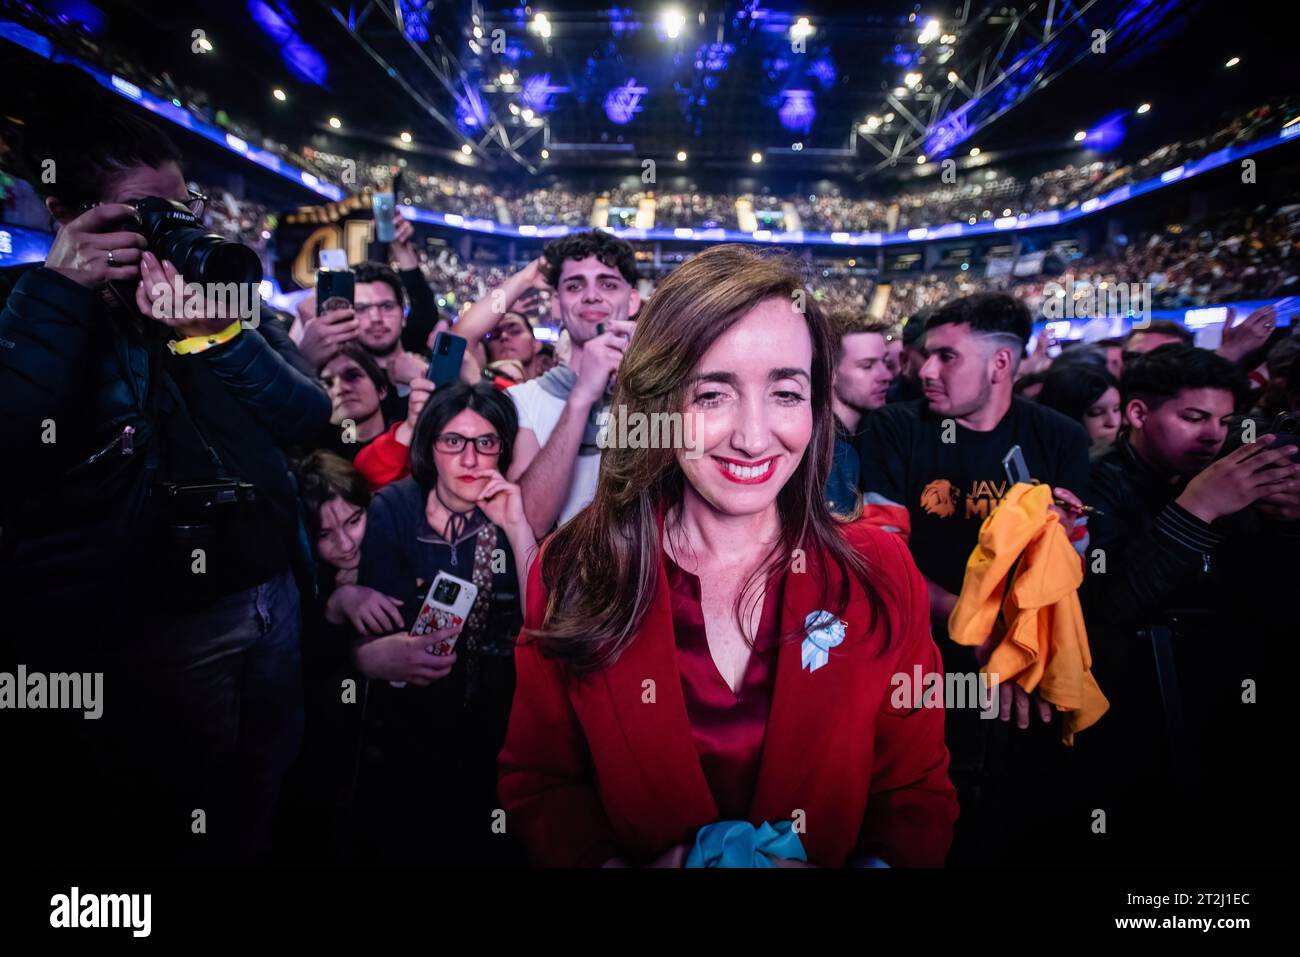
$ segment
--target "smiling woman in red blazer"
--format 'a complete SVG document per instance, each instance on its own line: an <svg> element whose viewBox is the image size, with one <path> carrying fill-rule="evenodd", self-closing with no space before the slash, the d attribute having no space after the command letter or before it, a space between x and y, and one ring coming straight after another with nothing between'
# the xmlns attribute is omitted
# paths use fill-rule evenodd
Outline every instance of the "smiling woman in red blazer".
<svg viewBox="0 0 1300 957"><path fill-rule="evenodd" d="M517 645L517 688L500 765L499 789L508 825L537 864L548 866L680 865L702 828L728 820L796 834L809 863L819 865L941 866L957 814L940 709L899 710L890 706L893 676L943 671L930 633L926 586L899 537L832 518L823 496L835 432L830 401L833 350L825 320L790 259L729 244L705 251L667 276L643 314L619 367L613 406L631 424L681 422L685 448L605 447L595 501L550 538L531 571L524 630Z"/></svg>

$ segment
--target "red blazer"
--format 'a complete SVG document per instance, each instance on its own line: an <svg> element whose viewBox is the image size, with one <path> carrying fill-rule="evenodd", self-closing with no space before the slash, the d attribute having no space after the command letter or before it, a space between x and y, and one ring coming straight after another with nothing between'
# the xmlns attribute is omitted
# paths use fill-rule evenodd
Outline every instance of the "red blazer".
<svg viewBox="0 0 1300 957"><path fill-rule="evenodd" d="M884 615L873 620L861 585L853 581L844 641L830 651L829 661L812 673L801 668L801 638L783 640L778 656L773 698L749 820L754 823L803 820L801 839L811 862L834 867L876 854L892 866L943 866L958 806L948 774L942 709L897 710L890 706L893 675L943 671L930 631L926 585L900 537L855 522L843 531L871 566ZM654 604L640 630L615 664L581 681L571 677L560 662L546 659L527 633L541 624L546 602L537 561L530 571L525 624L516 649L517 687L500 764L499 792L508 825L538 865L597 866L617 855L632 863L647 863L675 844L692 845L697 829L720 818L694 745L676 662L669 589L661 561ZM786 574L781 633L801 632L809 612L835 609L821 598L823 555L808 554L806 570ZM655 681L655 703L643 703L647 679Z"/></svg>

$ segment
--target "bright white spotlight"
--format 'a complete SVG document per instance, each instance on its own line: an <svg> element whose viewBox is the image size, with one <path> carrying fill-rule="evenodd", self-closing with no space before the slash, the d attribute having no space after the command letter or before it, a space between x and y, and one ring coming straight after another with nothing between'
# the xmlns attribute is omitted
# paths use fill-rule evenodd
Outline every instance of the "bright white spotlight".
<svg viewBox="0 0 1300 957"><path fill-rule="evenodd" d="M676 158L678 162L684 162L687 160L688 156L687 152L684 150L679 150L676 154Z"/></svg>
<svg viewBox="0 0 1300 957"><path fill-rule="evenodd" d="M918 72L908 72L904 78L904 84L909 88L915 89L915 88L920 86L922 79L922 75Z"/></svg>
<svg viewBox="0 0 1300 957"><path fill-rule="evenodd" d="M939 38L941 30L939 21L932 18L926 22L922 30L918 36L917 42L921 45L926 45L933 42Z"/></svg>
<svg viewBox="0 0 1300 957"><path fill-rule="evenodd" d="M536 33L543 38L550 38L552 31L552 27L546 15L542 13L538 13L534 18L532 26Z"/></svg>
<svg viewBox="0 0 1300 957"><path fill-rule="evenodd" d="M947 78L949 82L954 84L958 82L960 78L956 71L948 71Z"/></svg>
<svg viewBox="0 0 1300 957"><path fill-rule="evenodd" d="M545 149L540 150L540 155L542 159L548 159L550 155L549 150Z"/></svg>
<svg viewBox="0 0 1300 957"><path fill-rule="evenodd" d="M919 154L917 158L917 165L923 165L927 162L927 157L923 154Z"/></svg>
<svg viewBox="0 0 1300 957"><path fill-rule="evenodd" d="M514 115L520 115L520 109L517 104L512 103L508 105L509 111Z"/></svg>
<svg viewBox="0 0 1300 957"><path fill-rule="evenodd" d="M677 7L669 7L662 12L660 21L666 35L671 39L677 39L686 23L686 18L683 12Z"/></svg>
<svg viewBox="0 0 1300 957"><path fill-rule="evenodd" d="M797 40L805 39L814 33L814 28L807 17L799 17L797 21L791 27L789 32L792 39Z"/></svg>
<svg viewBox="0 0 1300 957"><path fill-rule="evenodd" d="M1139 114L1143 114L1148 113L1151 109L1151 103L1143 103L1139 105L1136 111Z"/></svg>
<svg viewBox="0 0 1300 957"><path fill-rule="evenodd" d="M1225 67L1230 68L1234 67L1240 63L1240 58L1235 56L1234 56L1225 63Z"/></svg>
<svg viewBox="0 0 1300 957"><path fill-rule="evenodd" d="M279 88L274 88L272 92L273 97L277 100L283 102L287 100L287 96L284 90Z"/></svg>
<svg viewBox="0 0 1300 957"><path fill-rule="evenodd" d="M972 157L976 157L980 155L981 151L980 147L975 147L970 150L969 155Z"/></svg>
<svg viewBox="0 0 1300 957"><path fill-rule="evenodd" d="M1088 135L1086 131L1079 131L1074 134L1074 139L1077 143L1086 140L1087 136Z"/></svg>
<svg viewBox="0 0 1300 957"><path fill-rule="evenodd" d="M341 129L341 121L338 117L332 116L328 120L329 126L334 129Z"/></svg>
<svg viewBox="0 0 1300 957"><path fill-rule="evenodd" d="M466 155L470 155L472 152L472 147L468 144L463 144L460 148L461 152Z"/></svg>
<svg viewBox="0 0 1300 957"><path fill-rule="evenodd" d="M515 80L514 73L506 71L501 73L498 77L498 81L501 86L508 86L513 84Z"/></svg>
<svg viewBox="0 0 1300 957"><path fill-rule="evenodd" d="M412 134L408 131L402 131L400 135L400 139L403 143L410 144L412 141Z"/></svg>
<svg viewBox="0 0 1300 957"><path fill-rule="evenodd" d="M213 51L213 46L206 36L200 36L197 42L198 51L205 53L209 53Z"/></svg>
<svg viewBox="0 0 1300 957"><path fill-rule="evenodd" d="M519 113L524 121L531 121L534 116L534 111L530 108L525 108Z"/></svg>
<svg viewBox="0 0 1300 957"><path fill-rule="evenodd" d="M762 161L762 154L759 152L753 152L751 155L751 162L754 164L760 164Z"/></svg>

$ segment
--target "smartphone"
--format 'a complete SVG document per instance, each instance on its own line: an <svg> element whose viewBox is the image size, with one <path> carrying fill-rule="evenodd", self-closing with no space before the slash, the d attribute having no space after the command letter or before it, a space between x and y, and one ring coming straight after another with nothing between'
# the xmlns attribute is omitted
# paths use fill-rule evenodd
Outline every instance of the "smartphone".
<svg viewBox="0 0 1300 957"><path fill-rule="evenodd" d="M451 626L463 626L466 619L477 597L477 587L470 582L440 571L430 588L410 633L414 635L422 635ZM439 640L431 646L432 653L441 656L452 654L459 634Z"/></svg>
<svg viewBox="0 0 1300 957"><path fill-rule="evenodd" d="M1003 458L1002 463L1008 479L1011 484L1032 484L1032 479L1024 459L1021 448L1018 444L1013 446Z"/></svg>
<svg viewBox="0 0 1300 957"><path fill-rule="evenodd" d="M1292 450L1291 460L1300 464L1300 418L1283 411L1276 418L1269 431L1275 436L1273 448L1290 446ZM1279 467L1284 463L1279 463Z"/></svg>
<svg viewBox="0 0 1300 957"><path fill-rule="evenodd" d="M466 344L465 338L448 332L438 332L435 337L432 350L433 354L426 377L437 386L448 385L457 381L460 375Z"/></svg>
<svg viewBox="0 0 1300 957"><path fill-rule="evenodd" d="M349 307L354 303L355 283L354 275L348 267L345 251L336 249L321 250L319 257L320 267L317 273L316 286L316 302L318 315L329 309L338 308L338 303L327 305L330 299L343 299Z"/></svg>
<svg viewBox="0 0 1300 957"><path fill-rule="evenodd" d="M395 238L395 225L394 221L395 199L393 192L377 192L372 194L372 208L375 226L375 240L382 243L391 243Z"/></svg>

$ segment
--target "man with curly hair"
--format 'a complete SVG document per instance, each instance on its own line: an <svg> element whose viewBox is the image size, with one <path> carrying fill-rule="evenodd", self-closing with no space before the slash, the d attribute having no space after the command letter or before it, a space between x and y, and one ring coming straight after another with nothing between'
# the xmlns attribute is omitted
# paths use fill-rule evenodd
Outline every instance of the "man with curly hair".
<svg viewBox="0 0 1300 957"><path fill-rule="evenodd" d="M547 245L536 268L553 290L552 307L568 334L570 346L567 362L538 377L507 390L516 406L520 425L509 479L520 484L529 522L539 538L580 511L594 496L601 452L596 440L603 414L607 412L614 378L635 326L631 318L642 303L636 288L635 256L630 245L606 232L595 230L558 239Z"/></svg>

